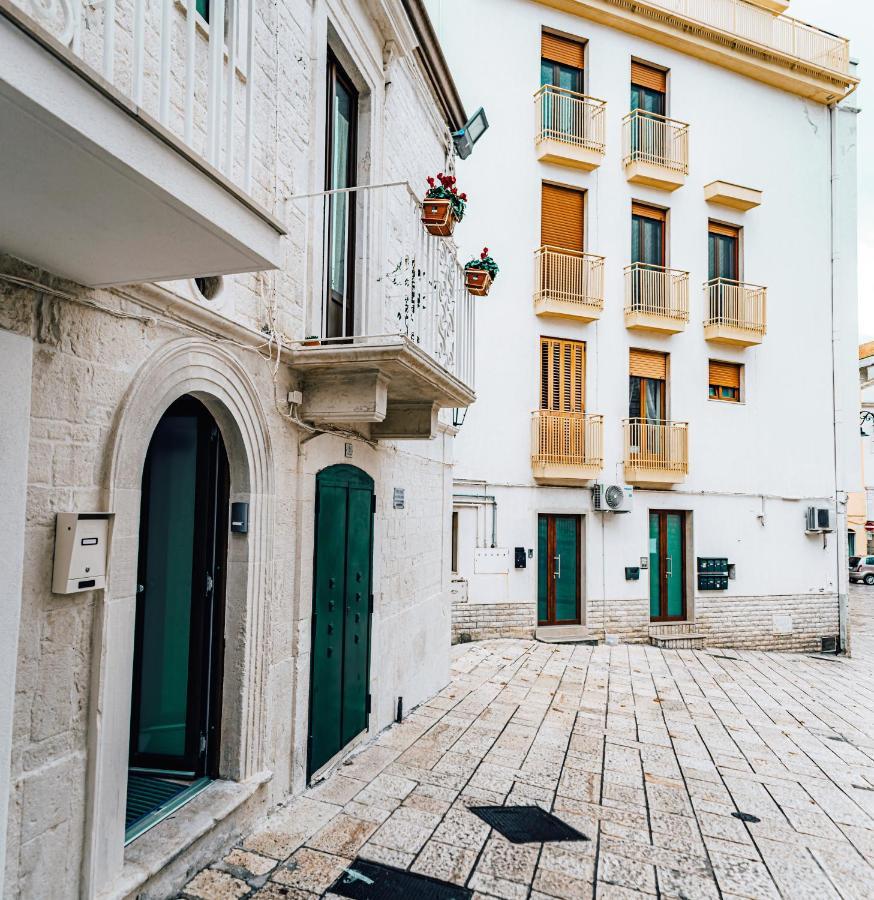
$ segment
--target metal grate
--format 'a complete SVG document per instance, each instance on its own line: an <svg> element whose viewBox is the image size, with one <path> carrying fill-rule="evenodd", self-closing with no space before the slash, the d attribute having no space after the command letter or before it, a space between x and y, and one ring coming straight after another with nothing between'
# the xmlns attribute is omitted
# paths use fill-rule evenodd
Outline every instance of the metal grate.
<svg viewBox="0 0 874 900"><path fill-rule="evenodd" d="M329 894L357 900L395 900L414 897L418 900L471 900L473 893L470 889L378 863L356 858L329 889Z"/></svg>
<svg viewBox="0 0 874 900"><path fill-rule="evenodd" d="M512 843L537 843L563 841L588 841L589 838L550 813L537 806L484 806L468 808Z"/></svg>

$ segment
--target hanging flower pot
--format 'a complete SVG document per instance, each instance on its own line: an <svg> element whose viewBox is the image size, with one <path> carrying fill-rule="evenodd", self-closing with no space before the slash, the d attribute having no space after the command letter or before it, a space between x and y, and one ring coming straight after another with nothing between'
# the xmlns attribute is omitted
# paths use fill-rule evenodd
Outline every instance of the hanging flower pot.
<svg viewBox="0 0 874 900"><path fill-rule="evenodd" d="M455 177L440 173L435 177L427 178L429 188L423 202L422 222L430 234L442 237L451 236L456 224L463 218L466 206L467 195L458 191Z"/></svg>
<svg viewBox="0 0 874 900"><path fill-rule="evenodd" d="M465 267L465 284L469 293L475 296L487 296L494 280L499 272L499 267L489 254L487 246L482 252L479 259L471 260Z"/></svg>

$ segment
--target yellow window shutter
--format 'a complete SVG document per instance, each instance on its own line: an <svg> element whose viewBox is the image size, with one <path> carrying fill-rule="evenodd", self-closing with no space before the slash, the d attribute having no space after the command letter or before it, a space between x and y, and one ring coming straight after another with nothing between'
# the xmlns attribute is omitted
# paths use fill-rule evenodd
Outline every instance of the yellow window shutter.
<svg viewBox="0 0 874 900"><path fill-rule="evenodd" d="M632 60L631 67L631 83L643 87L658 91L662 93L666 93L666 72L655 67L641 63Z"/></svg>
<svg viewBox="0 0 874 900"><path fill-rule="evenodd" d="M637 202L632 200L632 215L636 215L658 220L658 221L666 222L666 211L662 209Z"/></svg>
<svg viewBox="0 0 874 900"><path fill-rule="evenodd" d="M739 227L715 222L711 220L708 224L709 233L727 236L737 239L740 231Z"/></svg>
<svg viewBox="0 0 874 900"><path fill-rule="evenodd" d="M582 70L584 66L584 46L582 42L563 37L544 31L542 35L542 42L541 55L543 59L573 67Z"/></svg>
<svg viewBox="0 0 874 900"><path fill-rule="evenodd" d="M579 341L565 340L541 337L541 408L545 410L582 413L585 407L584 397L585 391L585 344Z"/></svg>
<svg viewBox="0 0 874 900"><path fill-rule="evenodd" d="M722 362L711 360L709 363L709 384L722 387L735 388L740 389L740 364Z"/></svg>
<svg viewBox="0 0 874 900"><path fill-rule="evenodd" d="M630 375L640 377L666 381L667 371L667 354L631 348L630 353Z"/></svg>
<svg viewBox="0 0 874 900"><path fill-rule="evenodd" d="M541 244L569 250L584 251L584 191L543 183L542 188L541 231Z"/></svg>

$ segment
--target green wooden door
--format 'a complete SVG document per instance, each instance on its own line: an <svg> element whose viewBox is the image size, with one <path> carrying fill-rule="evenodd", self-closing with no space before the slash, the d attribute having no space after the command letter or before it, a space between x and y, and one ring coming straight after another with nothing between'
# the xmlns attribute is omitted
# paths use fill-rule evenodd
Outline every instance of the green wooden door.
<svg viewBox="0 0 874 900"><path fill-rule="evenodd" d="M538 519L538 621L540 625L579 624L581 620L580 615L581 562L580 551L581 524L580 517L571 515L542 515Z"/></svg>
<svg viewBox="0 0 874 900"><path fill-rule="evenodd" d="M686 618L685 585L685 513L669 511L650 512L650 614L654 621L682 620Z"/></svg>
<svg viewBox="0 0 874 900"><path fill-rule="evenodd" d="M372 582L373 480L362 471L352 466L340 465L323 470L317 477L314 593L312 627L313 636L310 705L308 776L317 771L355 737L367 728L369 709L369 661Z"/></svg>

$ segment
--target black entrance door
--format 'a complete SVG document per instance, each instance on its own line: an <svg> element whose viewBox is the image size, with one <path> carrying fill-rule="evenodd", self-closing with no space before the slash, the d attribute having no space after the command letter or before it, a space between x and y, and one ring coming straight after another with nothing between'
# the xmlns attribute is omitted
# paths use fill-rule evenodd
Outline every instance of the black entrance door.
<svg viewBox="0 0 874 900"><path fill-rule="evenodd" d="M372 609L373 479L354 466L338 465L323 470L317 477L310 711L308 776L316 772L368 726L369 704L370 627Z"/></svg>
<svg viewBox="0 0 874 900"><path fill-rule="evenodd" d="M219 429L206 408L194 397L184 396L170 406L156 428L147 453L142 490L130 747L130 768L191 779L217 775L223 658L224 600L229 477L226 452Z"/></svg>

